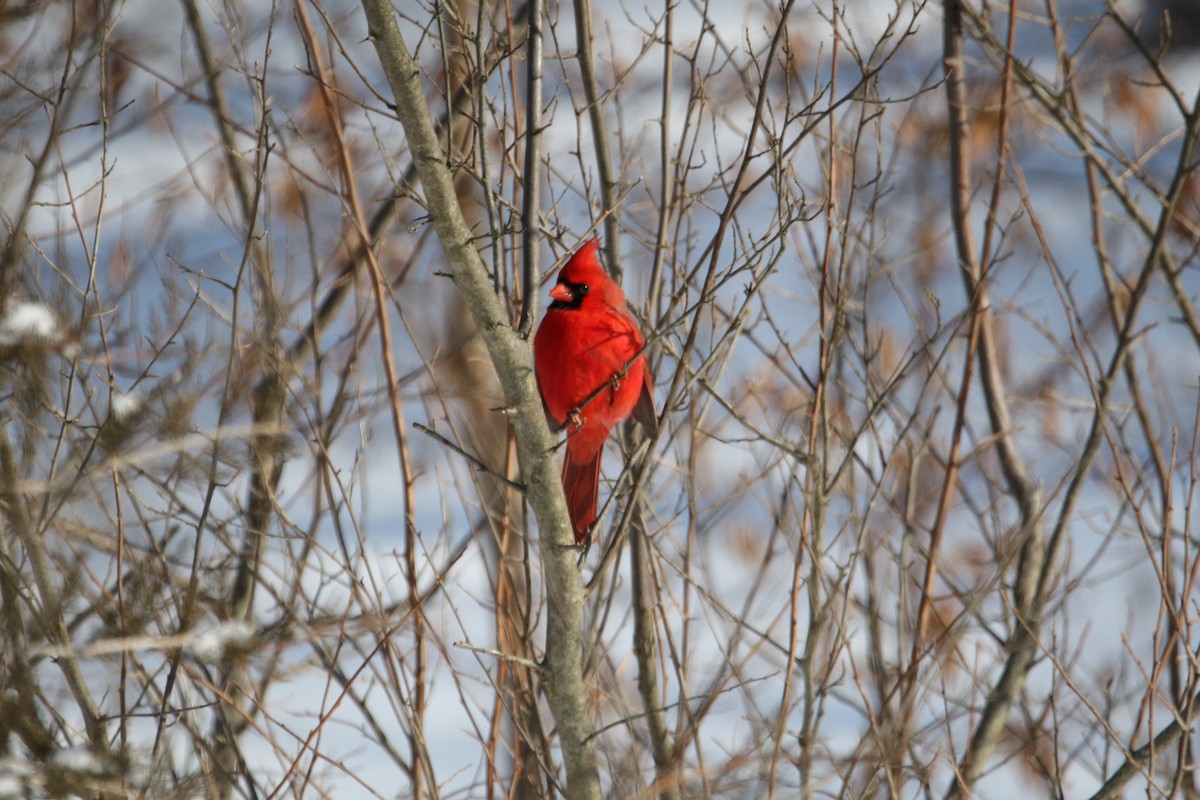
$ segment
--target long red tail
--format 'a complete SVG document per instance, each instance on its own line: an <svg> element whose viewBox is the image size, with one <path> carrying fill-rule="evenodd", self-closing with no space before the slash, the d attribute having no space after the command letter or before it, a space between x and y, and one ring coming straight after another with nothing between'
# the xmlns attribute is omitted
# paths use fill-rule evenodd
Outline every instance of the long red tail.
<svg viewBox="0 0 1200 800"><path fill-rule="evenodd" d="M598 497L602 447L595 450L591 456L574 452L568 444L562 472L562 481L577 544L590 543L590 529L597 517Z"/></svg>

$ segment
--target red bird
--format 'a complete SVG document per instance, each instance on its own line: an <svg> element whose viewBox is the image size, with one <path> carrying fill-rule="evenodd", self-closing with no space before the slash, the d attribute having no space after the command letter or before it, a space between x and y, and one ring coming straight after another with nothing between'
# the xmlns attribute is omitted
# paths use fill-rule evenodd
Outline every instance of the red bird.
<svg viewBox="0 0 1200 800"><path fill-rule="evenodd" d="M591 528L597 518L601 455L611 428L632 414L652 436L657 428L651 380L642 350L644 341L619 285L608 276L597 259L598 239L586 242L563 267L550 294L552 302L535 335L533 348L536 375L546 411L558 426L568 425L568 437L562 473L562 481L577 544L590 544Z"/></svg>

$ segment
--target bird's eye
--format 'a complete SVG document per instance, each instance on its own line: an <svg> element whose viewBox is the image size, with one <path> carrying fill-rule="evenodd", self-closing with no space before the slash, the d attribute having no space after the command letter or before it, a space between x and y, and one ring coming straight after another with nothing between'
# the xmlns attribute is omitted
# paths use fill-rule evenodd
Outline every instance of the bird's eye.
<svg viewBox="0 0 1200 800"><path fill-rule="evenodd" d="M576 288L581 296L588 294L589 290L589 286L586 284L578 284Z"/></svg>

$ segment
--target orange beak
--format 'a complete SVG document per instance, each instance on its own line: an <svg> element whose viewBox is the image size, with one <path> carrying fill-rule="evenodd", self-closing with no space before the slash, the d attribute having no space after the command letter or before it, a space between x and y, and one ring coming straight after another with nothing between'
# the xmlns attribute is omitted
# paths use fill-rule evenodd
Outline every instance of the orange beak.
<svg viewBox="0 0 1200 800"><path fill-rule="evenodd" d="M558 283L550 290L550 295L554 300L569 304L574 301L574 294L566 284Z"/></svg>

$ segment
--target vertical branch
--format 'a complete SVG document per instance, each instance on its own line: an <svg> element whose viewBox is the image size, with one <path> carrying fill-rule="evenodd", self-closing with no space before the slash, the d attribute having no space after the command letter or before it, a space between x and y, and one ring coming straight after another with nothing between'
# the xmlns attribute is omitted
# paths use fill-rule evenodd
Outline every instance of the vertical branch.
<svg viewBox="0 0 1200 800"><path fill-rule="evenodd" d="M404 415L399 393L400 380L392 349L392 336L388 306L388 289L383 270L377 260L368 222L358 192L356 174L337 99L332 89L333 81L309 18L305 2L296 5L299 24L305 39L320 93L326 120L333 134L339 170L342 176L343 198L355 230L358 245L350 250L360 249L367 263L385 377L404 499L404 528L403 563L412 615L413 661L413 688L410 701L411 711L410 749L413 766L411 796L416 800L424 797L424 766L430 762L424 751L424 723L426 700L424 618L417 576L418 533L415 520L415 489ZM446 126L448 134L453 125Z"/></svg>
<svg viewBox="0 0 1200 800"><path fill-rule="evenodd" d="M40 622L55 643L63 646L68 654L55 659L79 709L90 744L97 754L107 754L110 748L104 719L88 688L78 661L71 653L70 634L63 615L67 606L55 581L42 533L36 530L21 488L22 482L8 434L9 417L0 414L0 512L24 548L37 590L37 608L43 616ZM29 722L36 722L36 714L29 714ZM7 600L7 588L0 598ZM4 607L7 612L9 608L7 602Z"/></svg>
<svg viewBox="0 0 1200 800"><path fill-rule="evenodd" d="M901 689L899 729L894 741L888 744L896 747L889 765L892 770L893 789L901 786L902 748L906 747L911 735L913 716L916 706L916 690L922 657L926 644L937 576L940 546L959 474L961 444L967 417L967 410L976 352L980 338L984 311L982 305L984 295L981 287L972 298L967 344L965 352L961 381L959 386L951 439L934 522L931 530L924 575L922 582L909 662L904 674Z"/></svg>
<svg viewBox="0 0 1200 800"><path fill-rule="evenodd" d="M527 57L526 133L523 178L522 226L523 276L521 293L522 301L519 330L526 337L532 329L540 275L541 222L540 215L540 170L542 127L543 0L529 0L527 7L528 28Z"/></svg>
<svg viewBox="0 0 1200 800"><path fill-rule="evenodd" d="M470 89L469 96L473 98L476 130L475 137L478 144L478 166L488 225L488 239L491 252L491 266L493 277L493 289L499 295L501 288L501 267L499 253L499 242L500 232L495 195L492 185L488 130L485 122L488 105L487 83L490 70L486 69L485 53L483 45L483 35L486 1L476 0L476 28L473 39L477 74L473 76L473 82L464 82L464 89ZM453 124L453 115L447 115L447 124Z"/></svg>
<svg viewBox="0 0 1200 800"><path fill-rule="evenodd" d="M830 373L830 355L836 331L840 298L834 298L831 277L835 259L834 244L839 228L838 194L840 190L838 122L834 106L837 85L840 37L838 28L839 12L835 1L831 15L832 48L828 116L829 157L825 215L825 236L819 266L817 371L807 423L807 444L817 458L805 472L803 487L804 504L799 526L799 538L795 546L789 595L789 622L787 648L788 679L784 682L770 765L769 794L775 798L777 765L780 759L791 703L792 682L791 671L799 667L804 694L799 766L800 796L806 800L814 796L812 749L815 745L817 719L813 667L820 639L824 611L821 595L828 460L828 381ZM801 585L807 582L808 617L803 649L799 650ZM802 566L807 556L810 574L805 582ZM831 315L830 300L835 307Z"/></svg>
<svg viewBox="0 0 1200 800"><path fill-rule="evenodd" d="M525 8L526 30L526 81L524 155L522 187L522 277L520 290L521 306L518 329L521 337L528 337L535 320L539 286L542 237L541 214L541 186L544 23L545 19L544 0L528 0ZM527 668L515 664L502 667L500 686L512 685L514 701L510 710L516 737L513 745L514 763L514 786L519 787L522 795L537 789L537 776L535 770L543 751L541 744L544 738L535 695L535 678ZM531 655L528 611L532 594L514 575L517 565L527 562L527 558L513 557L516 546L525 546L526 540L507 528L501 543L497 599L497 613L508 617L498 621L501 631L497 642L508 651ZM499 264L494 264L496 275L494 285L499 287ZM484 188L491 204L491 186Z"/></svg>
<svg viewBox="0 0 1200 800"><path fill-rule="evenodd" d="M219 71L195 0L183 0L185 14L204 74L208 102L221 142L227 172L231 180L244 227L245 261L249 263L255 290L255 333L263 375L253 392L252 411L253 431L250 485L245 513L245 532L239 553L233 587L226 607L230 619L249 621L253 618L253 601L265 539L275 508L275 490L282 473L282 434L284 404L286 397L286 358L279 336L283 318L266 244L258 223L259 205L265 177L267 154L267 108L261 74L258 79L260 116L255 147L255 175L251 176L245 161L239 154ZM237 740L249 724L256 706L244 693L248 678L244 661L240 660L230 665L223 679L223 695L226 699L215 716L214 742L215 790L221 798L231 797L240 759Z"/></svg>
<svg viewBox="0 0 1200 800"><path fill-rule="evenodd" d="M619 224L619 211L617 207L617 191L609 147L609 137L595 69L590 0L574 0L577 54L592 132L593 148L596 157L601 197L601 212L604 219L605 233L603 242L608 269L618 283L622 282L623 271L620 259Z"/></svg>
<svg viewBox="0 0 1200 800"><path fill-rule="evenodd" d="M656 769L655 787L661 800L675 800L674 788L678 782L674 763L673 746L666 726L658 684L658 653L654 611L656 594L649 559L649 543L642 521L643 515L638 515L630 541L634 636L634 657L638 665L637 683L648 725L651 749Z"/></svg>
<svg viewBox="0 0 1200 800"><path fill-rule="evenodd" d="M1013 628L1009 661L992 694L947 796L955 799L964 789L968 793L996 746L1011 707L1021 691L1036 650L1036 638L1030 626L1037 625L1030 615L1031 588L1037 573L1035 553L1041 550L1041 529L1036 520L1035 495L1007 433L1011 430L1006 397L1002 388L996 362L989 307L984 292L982 271L976 259L970 212L970 186L965 74L963 12L961 0L948 0L944 5L943 51L950 139L951 215L960 270L973 311L972 328L979 326L980 346L978 355L983 386L1001 465L1021 512L1024 543L1016 577L1018 624Z"/></svg>
<svg viewBox="0 0 1200 800"><path fill-rule="evenodd" d="M898 739L901 743L909 741L916 700L915 693L922 654L926 645L934 590L936 584L941 540L958 479L962 438L967 417L967 406L979 344L988 312L987 298L982 265L989 261L999 210L1007 152L1007 139L1012 78L1012 62L1016 33L1016 9L1014 0L1009 4L1007 41L1001 90L993 185L978 262L962 259L960 265L970 304L968 336L947 461L929 544L909 662L904 674L900 707L901 722ZM959 254L971 254L969 166L971 157L965 136L951 135L952 205L956 239ZM945 50L947 68L953 62L954 79L946 79L953 129L963 133L965 125L965 96L962 79L961 41ZM1027 481L1020 476L1017 481L1024 491ZM1013 456L1014 470L1020 474L1020 465Z"/></svg>
<svg viewBox="0 0 1200 800"><path fill-rule="evenodd" d="M652 321L659 317L659 299L661 295L663 266L666 256L666 241L673 200L674 174L672 159L672 144L671 110L674 56L673 31L674 5L677 0L664 0L662 91L660 114L659 158L660 165L659 206L659 216L656 229L654 256L650 279L646 310L646 319Z"/></svg>
<svg viewBox="0 0 1200 800"><path fill-rule="evenodd" d="M1019 508L1025 537L1021 564L1038 562L1042 546L1042 537L1037 519L1040 509L1037 489L1028 478L1022 461L1010 436L1012 425L1007 396L1002 380L990 303L987 298L984 272L975 248L970 207L971 198L969 138L970 133L967 112L965 65L963 53L963 8L960 0L948 0L944 7L944 63L950 148L951 185L950 190L951 216L960 271L968 301L982 313L978 354L980 377L993 433L997 434L995 448L1007 485ZM1026 608L1032 589L1029 581L1037 569L1019 569L1016 584L1019 608Z"/></svg>

